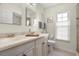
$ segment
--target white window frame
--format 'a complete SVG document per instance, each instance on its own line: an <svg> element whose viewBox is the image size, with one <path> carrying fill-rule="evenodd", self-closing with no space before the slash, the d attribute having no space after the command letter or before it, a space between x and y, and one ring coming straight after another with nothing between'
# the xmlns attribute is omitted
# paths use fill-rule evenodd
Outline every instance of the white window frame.
<svg viewBox="0 0 79 59"><path fill-rule="evenodd" d="M69 16L70 18L69 13L68 11L67 13L68 15L67 17L69 22L68 29L68 40L63 39L65 40L61 39L57 39L55 40L62 41L68 41L69 43L70 39L70 20ZM57 23L58 16L57 15L60 14L66 13L66 12L59 12L61 13L57 13L56 17L56 22ZM56 31L55 31L57 34L57 28L56 24L55 24L56 27L55 28ZM55 33L55 37L56 39L56 35Z"/></svg>

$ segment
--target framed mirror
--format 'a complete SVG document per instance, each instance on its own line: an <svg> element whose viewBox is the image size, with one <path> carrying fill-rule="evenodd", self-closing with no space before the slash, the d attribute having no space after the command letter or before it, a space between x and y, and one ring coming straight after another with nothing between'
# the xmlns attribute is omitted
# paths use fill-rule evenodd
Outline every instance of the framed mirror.
<svg viewBox="0 0 79 59"><path fill-rule="evenodd" d="M8 6L7 7L5 3L0 5L0 24L12 24L12 25L21 25L22 16L21 16L21 13L13 10L13 11L8 9ZM15 9L12 7L13 9ZM5 8L7 8L6 10ZM7 4L10 5L10 4ZM6 7L5 6L6 6Z"/></svg>
<svg viewBox="0 0 79 59"><path fill-rule="evenodd" d="M22 19L20 14L19 14L15 12L11 12L11 13L6 11L4 14L4 12L0 13L0 23L7 24L12 24L17 25L21 25L21 19Z"/></svg>
<svg viewBox="0 0 79 59"><path fill-rule="evenodd" d="M34 20L36 17L36 13L31 9L26 7L26 26L32 26L34 24Z"/></svg>

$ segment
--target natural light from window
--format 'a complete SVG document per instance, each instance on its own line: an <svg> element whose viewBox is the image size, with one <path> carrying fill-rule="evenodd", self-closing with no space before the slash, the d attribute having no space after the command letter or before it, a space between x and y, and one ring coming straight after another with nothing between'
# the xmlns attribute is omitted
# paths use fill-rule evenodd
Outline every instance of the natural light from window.
<svg viewBox="0 0 79 59"><path fill-rule="evenodd" d="M68 16L68 12L63 12L65 13L58 13L57 15L56 28L56 39L59 40L63 40L68 41L69 39L69 24L70 24Z"/></svg>

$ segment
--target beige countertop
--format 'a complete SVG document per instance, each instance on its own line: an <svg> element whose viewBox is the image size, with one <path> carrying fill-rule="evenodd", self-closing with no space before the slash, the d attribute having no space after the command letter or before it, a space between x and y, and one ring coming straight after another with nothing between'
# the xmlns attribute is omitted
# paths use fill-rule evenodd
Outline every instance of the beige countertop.
<svg viewBox="0 0 79 59"><path fill-rule="evenodd" d="M24 43L31 42L29 41L35 40L42 37L47 36L49 35L47 34L41 34L37 37L25 37L25 35L18 35L14 37L10 38L0 38L0 51L6 50L6 49L14 47L20 45Z"/></svg>

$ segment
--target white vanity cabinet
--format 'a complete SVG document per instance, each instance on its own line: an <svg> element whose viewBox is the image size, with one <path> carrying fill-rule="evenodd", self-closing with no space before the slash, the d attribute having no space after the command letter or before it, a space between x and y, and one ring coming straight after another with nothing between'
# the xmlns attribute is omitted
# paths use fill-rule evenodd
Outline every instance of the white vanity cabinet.
<svg viewBox="0 0 79 59"><path fill-rule="evenodd" d="M0 56L15 56L20 55L24 55L24 51L25 52L29 50L34 47L34 41L26 43L25 43L21 45L15 47L5 50L4 50L0 52Z"/></svg>
<svg viewBox="0 0 79 59"><path fill-rule="evenodd" d="M16 47L9 48L5 50L0 51L0 56L46 56L47 54L47 50L48 52L47 48L47 44L48 38L45 38L48 36L41 36L43 37L39 37L34 40L31 40L28 42L23 43L19 45L14 46Z"/></svg>

